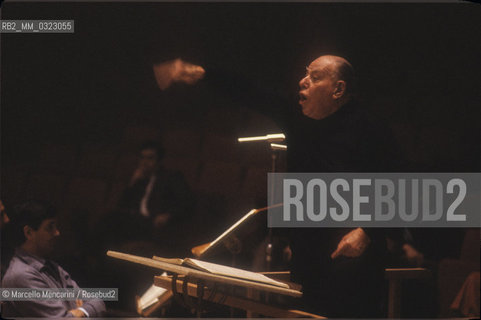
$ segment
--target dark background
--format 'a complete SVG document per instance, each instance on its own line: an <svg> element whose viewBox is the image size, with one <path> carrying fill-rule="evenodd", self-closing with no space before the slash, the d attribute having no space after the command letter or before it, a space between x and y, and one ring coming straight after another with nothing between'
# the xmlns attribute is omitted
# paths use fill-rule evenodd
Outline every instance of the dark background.
<svg viewBox="0 0 481 320"><path fill-rule="evenodd" d="M322 53L333 52L347 57L355 67L360 78L361 91L369 109L389 122L408 157L416 162L468 171L475 168L470 155L480 151L467 141L475 132L479 139L480 35L479 6L470 4L255 4L205 3L199 4L61 3L27 4L6 3L3 7L3 19L75 19L75 34L2 34L2 143L5 162L17 162L28 159L16 155L34 155L33 148L47 141L71 143L112 142L122 136L123 129L132 123L164 126L173 119L178 120L177 127L183 128L183 121L207 112L201 106L212 106L212 101L198 101L209 95L190 87L181 101L165 101L155 85L151 67L152 63L179 56L207 66L213 63L248 76L262 85L289 94L296 94L297 83L309 61Z"/></svg>
<svg viewBox="0 0 481 320"><path fill-rule="evenodd" d="M295 101L299 81L310 61L321 54L332 53L344 56L353 64L359 77L361 98L371 117L386 124L392 131L403 154L415 171L450 171L477 172L480 168L480 123L481 35L480 6L471 4L413 4L243 3L155 3L9 3L2 5L2 19L75 19L75 34L1 34L1 197L8 207L29 197L45 198L53 202L61 211L64 254L75 256L70 261L82 261L86 230L91 229L103 214L114 207L135 166L137 146L145 139L160 138L166 147L165 166L183 171L197 198L197 207L192 220L198 230L207 222L211 230L191 239L191 245L199 244L220 233L224 227L253 207L262 206L266 197L265 177L270 165L269 150L264 146L239 147L235 140L238 136L270 133L278 130L273 121L252 109L237 105L215 89L203 83L191 87L177 86L164 93L156 87L151 64L180 56L187 60L206 66L215 65L229 72L241 74L261 88L267 88Z"/></svg>

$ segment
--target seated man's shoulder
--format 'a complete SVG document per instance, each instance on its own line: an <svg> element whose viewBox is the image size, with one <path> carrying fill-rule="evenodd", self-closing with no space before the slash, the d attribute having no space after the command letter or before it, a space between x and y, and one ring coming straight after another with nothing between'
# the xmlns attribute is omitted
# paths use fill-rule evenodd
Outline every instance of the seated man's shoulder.
<svg viewBox="0 0 481 320"><path fill-rule="evenodd" d="M17 257L13 257L5 274L3 278L2 283L3 287L18 288L27 287L42 287L47 285L42 285L42 281L38 281L41 279L41 273L33 266L28 264L21 259Z"/></svg>

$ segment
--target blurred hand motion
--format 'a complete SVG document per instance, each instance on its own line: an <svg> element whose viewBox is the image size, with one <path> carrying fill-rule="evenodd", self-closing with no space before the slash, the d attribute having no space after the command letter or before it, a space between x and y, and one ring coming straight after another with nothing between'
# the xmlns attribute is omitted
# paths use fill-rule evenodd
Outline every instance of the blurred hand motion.
<svg viewBox="0 0 481 320"><path fill-rule="evenodd" d="M166 89L176 82L180 82L188 84L193 84L204 77L205 71L201 66L196 65L186 62L179 58L164 62L159 64L155 64L153 67L154 74L159 88L162 90Z"/></svg>
<svg viewBox="0 0 481 320"><path fill-rule="evenodd" d="M352 258L361 256L363 254L370 242L368 235L364 232L362 228L358 228L351 231L342 238L338 245L336 250L331 254L331 258L334 259L340 256L350 257Z"/></svg>

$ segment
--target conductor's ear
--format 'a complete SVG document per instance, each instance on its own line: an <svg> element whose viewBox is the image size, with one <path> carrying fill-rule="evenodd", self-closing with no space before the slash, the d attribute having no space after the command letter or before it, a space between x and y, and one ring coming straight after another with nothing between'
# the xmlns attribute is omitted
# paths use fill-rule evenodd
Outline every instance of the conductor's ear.
<svg viewBox="0 0 481 320"><path fill-rule="evenodd" d="M336 83L335 89L333 94L333 98L335 99L339 99L345 95L346 91L346 82L343 80L338 80Z"/></svg>

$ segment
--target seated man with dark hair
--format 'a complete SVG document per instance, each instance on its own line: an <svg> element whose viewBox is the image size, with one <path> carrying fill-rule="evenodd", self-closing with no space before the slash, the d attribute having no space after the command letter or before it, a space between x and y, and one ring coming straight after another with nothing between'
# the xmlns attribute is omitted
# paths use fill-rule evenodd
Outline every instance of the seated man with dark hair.
<svg viewBox="0 0 481 320"><path fill-rule="evenodd" d="M51 205L39 201L31 200L17 207L11 218L11 226L17 246L13 257L2 282L2 287L7 288L78 288L77 284L63 268L49 259L54 249L54 243L60 234L56 224L56 211ZM3 305L2 316L11 317L46 317L50 318L67 317L99 317L105 310L105 306L102 300L71 301L53 300L32 300L28 301L8 301Z"/></svg>
<svg viewBox="0 0 481 320"><path fill-rule="evenodd" d="M123 193L118 205L118 209L115 217L109 218L110 223L115 220L117 227L115 231L117 235L111 238L115 239L120 236L123 243L128 242L143 241L142 248L138 248L132 251L137 254L141 249L145 255L150 256L154 254L170 255L174 256L186 254L179 251L178 235L189 221L191 217L193 206L193 195L181 172L169 170L163 166L164 149L157 141L147 141L139 147L139 157L138 164L132 175L130 183ZM149 251L144 242L150 242L155 244L155 249ZM123 250L130 251L124 247Z"/></svg>

